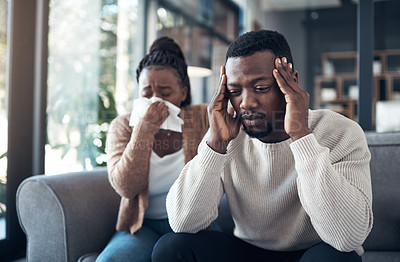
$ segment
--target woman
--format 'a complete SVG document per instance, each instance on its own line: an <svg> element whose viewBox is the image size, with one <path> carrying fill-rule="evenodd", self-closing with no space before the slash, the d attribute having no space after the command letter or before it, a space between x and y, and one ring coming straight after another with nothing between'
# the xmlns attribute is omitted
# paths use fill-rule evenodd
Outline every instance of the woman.
<svg viewBox="0 0 400 262"><path fill-rule="evenodd" d="M142 60L137 69L137 78L139 85L139 99L134 102L133 114L120 116L113 120L110 126L107 139L108 170L110 183L122 198L116 227L117 231L110 242L99 256L97 261L150 261L153 247L159 238L166 233L171 231L168 222L165 204L166 195L171 185L179 175L184 165L196 155L197 147L208 128L207 105L191 106L190 85L187 73L187 65L180 47L170 38L163 37L156 40L151 46L150 51ZM164 129L164 124L170 120L174 128ZM177 121L182 121L183 125L176 125ZM175 113L177 108L179 116ZM136 113L143 111L142 115Z"/></svg>

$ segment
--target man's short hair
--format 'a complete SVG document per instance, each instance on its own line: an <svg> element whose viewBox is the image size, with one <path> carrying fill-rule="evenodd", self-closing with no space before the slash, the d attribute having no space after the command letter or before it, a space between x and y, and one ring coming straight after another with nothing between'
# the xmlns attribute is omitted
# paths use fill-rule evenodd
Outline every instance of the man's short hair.
<svg viewBox="0 0 400 262"><path fill-rule="evenodd" d="M230 45L226 54L226 61L229 58L250 56L258 52L262 52L269 51L273 53L277 57L287 57L288 62L292 63L294 69L294 65L290 48L288 43L285 37L281 34L276 31L266 30L259 30L257 31L251 31L244 34L239 37L233 42Z"/></svg>

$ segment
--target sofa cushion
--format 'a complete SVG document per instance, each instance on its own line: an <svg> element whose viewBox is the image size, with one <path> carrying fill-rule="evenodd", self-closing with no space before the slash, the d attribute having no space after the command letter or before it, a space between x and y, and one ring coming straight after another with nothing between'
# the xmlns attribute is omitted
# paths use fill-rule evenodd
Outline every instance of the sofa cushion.
<svg viewBox="0 0 400 262"><path fill-rule="evenodd" d="M369 148L371 152L371 164L370 162L372 183L373 201L374 224L371 232L363 246L365 250L384 251L400 251L400 196L399 192L400 186L400 132L392 133L383 133L379 134L366 132ZM378 259L373 261L387 261Z"/></svg>
<svg viewBox="0 0 400 262"><path fill-rule="evenodd" d="M365 262L400 262L400 252L380 251L371 251L364 253L364 255L362 257L362 261Z"/></svg>

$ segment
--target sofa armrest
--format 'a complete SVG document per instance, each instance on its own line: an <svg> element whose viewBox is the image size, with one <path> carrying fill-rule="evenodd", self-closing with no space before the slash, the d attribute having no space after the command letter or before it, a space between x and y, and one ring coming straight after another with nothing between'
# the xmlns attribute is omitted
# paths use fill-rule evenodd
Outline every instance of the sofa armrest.
<svg viewBox="0 0 400 262"><path fill-rule="evenodd" d="M94 171L87 171L50 176L40 175L31 177L23 181L18 188L16 204L19 221L27 237L27 261L76 261L80 256L92 252L100 252L108 242L115 231L115 227L120 198L109 184L106 169L102 168Z"/></svg>

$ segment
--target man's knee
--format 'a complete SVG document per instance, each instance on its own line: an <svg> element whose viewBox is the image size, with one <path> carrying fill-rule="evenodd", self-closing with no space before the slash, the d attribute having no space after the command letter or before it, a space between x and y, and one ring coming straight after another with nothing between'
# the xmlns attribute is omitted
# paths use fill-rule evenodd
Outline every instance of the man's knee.
<svg viewBox="0 0 400 262"><path fill-rule="evenodd" d="M159 261L182 261L189 256L190 258L192 250L191 247L192 241L190 240L192 234L184 233L167 233L158 240L154 247L152 255L152 261L156 262Z"/></svg>
<svg viewBox="0 0 400 262"><path fill-rule="evenodd" d="M332 262L361 262L361 258L355 251L349 252L342 252L337 250L331 246L325 243L321 243L314 246L310 248L305 252L299 262L317 262L321 261Z"/></svg>

